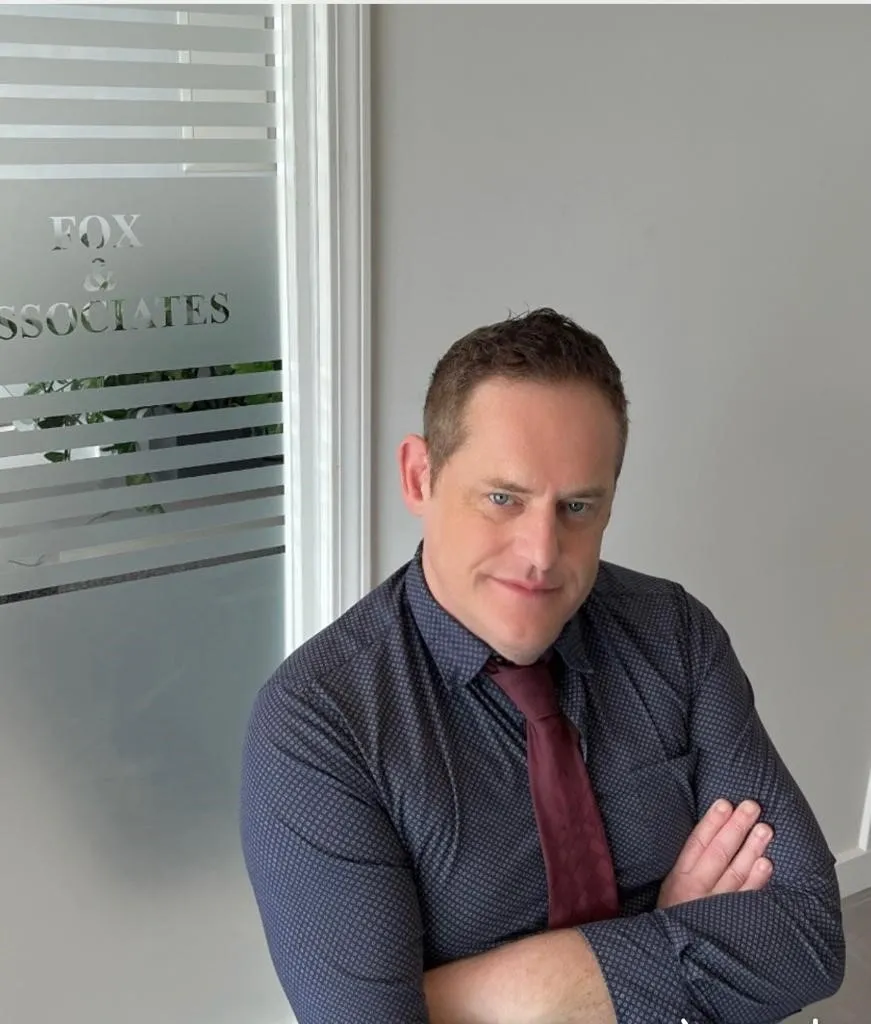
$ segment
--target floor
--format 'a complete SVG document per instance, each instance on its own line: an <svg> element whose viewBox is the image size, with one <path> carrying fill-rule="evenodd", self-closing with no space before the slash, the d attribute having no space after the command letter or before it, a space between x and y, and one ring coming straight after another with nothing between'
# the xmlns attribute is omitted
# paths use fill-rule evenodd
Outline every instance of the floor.
<svg viewBox="0 0 871 1024"><path fill-rule="evenodd" d="M800 1013L789 1018L784 1024L814 1024L814 1017L818 1024L868 1024L871 1019L871 889L866 889L843 900L847 959L845 979L841 988L833 997L809 1007Z"/></svg>

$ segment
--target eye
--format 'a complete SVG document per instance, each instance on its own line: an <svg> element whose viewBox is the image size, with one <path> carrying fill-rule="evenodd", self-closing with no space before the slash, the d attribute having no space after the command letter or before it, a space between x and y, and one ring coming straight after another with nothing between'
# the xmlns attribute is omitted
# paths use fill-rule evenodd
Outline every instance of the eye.
<svg viewBox="0 0 871 1024"><path fill-rule="evenodd" d="M566 502L566 510L573 516L579 516L589 512L590 508L591 508L590 503L578 500Z"/></svg>
<svg viewBox="0 0 871 1024"><path fill-rule="evenodd" d="M488 495L490 502L498 507L505 507L509 506L512 500L511 497L503 492L493 492Z"/></svg>

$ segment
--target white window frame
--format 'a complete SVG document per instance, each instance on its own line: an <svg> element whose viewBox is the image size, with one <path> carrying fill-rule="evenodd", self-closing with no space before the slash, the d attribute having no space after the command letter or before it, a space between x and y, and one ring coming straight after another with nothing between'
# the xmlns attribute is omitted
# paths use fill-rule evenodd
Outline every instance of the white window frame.
<svg viewBox="0 0 871 1024"><path fill-rule="evenodd" d="M285 579L285 645L288 652L331 622L368 590L371 584L371 545L370 130L370 45L368 5L280 5L284 123L279 130L279 181L286 183L279 204L282 275L287 284L282 330L289 349L284 360L286 574Z"/></svg>

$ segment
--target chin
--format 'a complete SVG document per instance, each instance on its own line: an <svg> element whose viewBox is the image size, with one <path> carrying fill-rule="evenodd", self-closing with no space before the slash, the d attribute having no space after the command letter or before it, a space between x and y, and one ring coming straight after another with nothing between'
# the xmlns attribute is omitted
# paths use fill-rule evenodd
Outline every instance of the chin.
<svg viewBox="0 0 871 1024"><path fill-rule="evenodd" d="M511 630L506 630L506 625L511 626L502 619L496 629L490 630L490 635L495 637L499 642L500 646L518 652L531 652L536 656L548 648L561 632L562 622L559 627L543 628L533 630L529 629L529 624L518 624L518 628Z"/></svg>

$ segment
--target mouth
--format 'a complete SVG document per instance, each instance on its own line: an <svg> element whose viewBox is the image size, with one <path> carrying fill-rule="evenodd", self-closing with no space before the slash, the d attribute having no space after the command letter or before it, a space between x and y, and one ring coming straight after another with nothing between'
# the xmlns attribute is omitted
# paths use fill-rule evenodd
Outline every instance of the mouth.
<svg viewBox="0 0 871 1024"><path fill-rule="evenodd" d="M521 581L507 580L495 578L495 582L506 588L517 595L531 599L542 599L554 594L559 588L540 584L533 584L526 581Z"/></svg>

